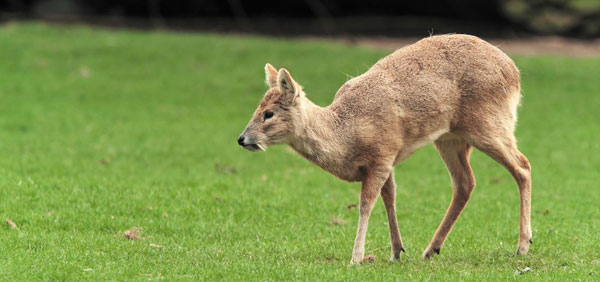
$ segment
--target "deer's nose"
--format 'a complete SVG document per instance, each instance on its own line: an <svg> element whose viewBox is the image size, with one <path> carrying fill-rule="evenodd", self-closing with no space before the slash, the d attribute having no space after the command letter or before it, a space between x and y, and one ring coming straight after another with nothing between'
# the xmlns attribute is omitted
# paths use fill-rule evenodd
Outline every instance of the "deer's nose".
<svg viewBox="0 0 600 282"><path fill-rule="evenodd" d="M238 139L237 141L239 145L243 146L244 144L245 136L241 135Z"/></svg>

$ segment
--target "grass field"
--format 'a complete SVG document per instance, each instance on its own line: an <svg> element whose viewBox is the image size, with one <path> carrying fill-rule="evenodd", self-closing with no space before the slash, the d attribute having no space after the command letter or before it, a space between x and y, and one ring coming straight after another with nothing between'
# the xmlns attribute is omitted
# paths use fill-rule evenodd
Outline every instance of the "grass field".
<svg viewBox="0 0 600 282"><path fill-rule="evenodd" d="M600 280L600 82L600 58L513 57L521 70L524 93L517 132L520 149L530 159L533 169L533 243L529 256L514 256L518 234L518 188L506 170L476 150L471 161L478 185L467 208L450 235L440 256L424 263L419 257L441 220L451 197L449 176L437 153L430 145L396 168L399 225L407 251L399 262L388 264L389 246L387 223L382 202L378 201L371 217L365 252L376 256L376 262L348 268L359 211L346 207L358 202L359 184L344 183L297 156L284 146L270 147L267 153L249 153L235 143L265 90L263 67L266 62L286 67L316 103L325 106L348 77L364 73L384 52L332 44L231 36L103 30L84 27L60 27L34 23L15 23L0 26L0 273L0 280L236 280L381 281L398 280ZM139 240L127 240L122 233L133 227L141 228ZM9 218L18 226L16 230L3 224ZM520 275L514 273L526 267L531 270ZM330 224L334 217L343 224Z"/></svg>

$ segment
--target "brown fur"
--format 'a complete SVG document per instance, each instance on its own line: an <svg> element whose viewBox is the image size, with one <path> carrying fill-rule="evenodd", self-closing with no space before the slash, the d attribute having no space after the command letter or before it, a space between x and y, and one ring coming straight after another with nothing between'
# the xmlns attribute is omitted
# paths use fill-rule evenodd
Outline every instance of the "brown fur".
<svg viewBox="0 0 600 282"><path fill-rule="evenodd" d="M285 69L277 70L267 63L265 70L268 90L238 142L250 150L264 150L266 146L285 143L289 145L302 156L341 179L362 182L358 230L351 262L360 263L364 257L364 244L369 215L377 197L381 195L387 210L392 248L392 260L399 258L403 247L397 224L395 208L395 186L392 167L407 158L418 149L433 142L449 171L452 180L453 198L446 215L422 256L426 259L439 252L449 232L466 204L475 185L475 179L468 163L472 145L489 155L508 169L519 185L521 200L521 220L518 253L527 253L531 242L530 211L530 167L526 157L518 151L513 133L516 121L516 110L520 97L520 75L512 60L497 48L474 36L462 35L443 35L426 38L396 51L378 62L365 73L346 82L336 94L332 104L321 108L308 100L300 87ZM267 118L266 112L273 113L273 117Z"/></svg>

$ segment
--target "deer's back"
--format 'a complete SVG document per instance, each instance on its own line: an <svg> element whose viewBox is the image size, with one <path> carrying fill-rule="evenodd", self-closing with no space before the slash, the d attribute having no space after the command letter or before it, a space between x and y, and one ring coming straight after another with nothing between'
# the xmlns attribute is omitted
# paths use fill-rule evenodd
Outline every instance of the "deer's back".
<svg viewBox="0 0 600 282"><path fill-rule="evenodd" d="M379 61L364 74L350 80L340 88L331 107L342 117L368 122L378 129L392 130L401 129L407 137L416 137L446 128L458 130L479 117L484 118L495 112L506 112L513 115L520 96L519 91L519 72L512 60L499 49L476 37L467 35L441 35L423 39L414 44L402 48Z"/></svg>

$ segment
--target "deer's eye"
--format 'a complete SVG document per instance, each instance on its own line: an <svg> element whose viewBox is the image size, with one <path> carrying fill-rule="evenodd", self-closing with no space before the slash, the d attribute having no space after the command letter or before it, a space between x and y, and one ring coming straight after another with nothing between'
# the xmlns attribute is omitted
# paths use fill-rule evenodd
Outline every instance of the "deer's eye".
<svg viewBox="0 0 600 282"><path fill-rule="evenodd" d="M274 114L272 114L274 113L270 111L266 111L264 114L264 120L266 120L272 118Z"/></svg>

